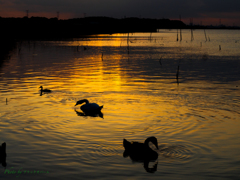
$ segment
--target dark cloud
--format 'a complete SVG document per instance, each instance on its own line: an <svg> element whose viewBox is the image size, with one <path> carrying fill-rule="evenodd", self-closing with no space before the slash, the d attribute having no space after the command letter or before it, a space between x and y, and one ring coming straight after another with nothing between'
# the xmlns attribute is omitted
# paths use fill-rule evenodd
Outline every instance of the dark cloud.
<svg viewBox="0 0 240 180"><path fill-rule="evenodd" d="M71 13L73 17L77 17L85 13L89 16L109 16L119 18L126 16L136 17L157 18L165 18L178 19L180 14L184 18L198 18L210 16L223 18L228 15L226 14L235 13L238 17L240 13L239 14L240 0L0 0L1 7L0 8L0 12L8 7L17 11L24 11L28 9L31 13L38 12L47 12L52 13L58 11L63 14L64 13ZM0 16L4 16L1 13Z"/></svg>
<svg viewBox="0 0 240 180"><path fill-rule="evenodd" d="M238 0L223 0L225 1L221 0L204 0L205 6L205 8L204 9L200 9L200 10L208 12L239 12L240 10L240 1Z"/></svg>

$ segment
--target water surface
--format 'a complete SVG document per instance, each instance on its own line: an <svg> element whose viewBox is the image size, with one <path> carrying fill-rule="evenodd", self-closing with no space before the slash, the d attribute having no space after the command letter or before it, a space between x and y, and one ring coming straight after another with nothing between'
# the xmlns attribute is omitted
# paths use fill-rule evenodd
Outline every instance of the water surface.
<svg viewBox="0 0 240 180"><path fill-rule="evenodd" d="M97 35L79 39L52 41L27 41L19 42L16 48L9 53L10 57L2 63L0 70L0 143L7 142L7 168L0 166L0 177L14 179L18 176L25 179L127 179L239 179L240 157L239 132L240 82L239 78L240 56L240 30L206 30L206 37L203 30L193 30L194 39L191 40L191 30L182 30L182 41L177 41L177 30L161 30L157 33L140 33L101 35ZM157 164L157 170L153 173L147 173L142 162L133 162L128 158L123 157L124 149L122 143L123 139L142 142L149 136L155 136L158 140L160 150L153 149L157 151L159 155L158 160L149 164L150 168ZM76 100L85 99L105 106L102 110L103 117L81 116L80 106L74 107ZM16 170L40 171L49 172L40 174L35 173L9 174L5 170ZM52 90L52 93L40 94L39 89L41 85Z"/></svg>

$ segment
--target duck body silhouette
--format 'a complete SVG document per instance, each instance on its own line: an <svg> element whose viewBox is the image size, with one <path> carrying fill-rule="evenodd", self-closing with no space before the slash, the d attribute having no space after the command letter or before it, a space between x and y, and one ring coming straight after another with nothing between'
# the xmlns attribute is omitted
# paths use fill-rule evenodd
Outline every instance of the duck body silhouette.
<svg viewBox="0 0 240 180"><path fill-rule="evenodd" d="M85 113L88 114L98 113L102 111L100 110L104 107L102 106L97 105L99 104L93 103L88 103L90 102L86 99L82 99L84 100L80 100L76 102L75 106L77 106L79 104L86 103L79 108Z"/></svg>
<svg viewBox="0 0 240 180"><path fill-rule="evenodd" d="M40 91L42 92L40 93L45 92L49 92L47 93L52 92L51 90L47 89L43 89L43 86L38 87L42 89Z"/></svg>
<svg viewBox="0 0 240 180"><path fill-rule="evenodd" d="M123 141L123 145L125 149L123 156L125 157L129 157L128 156L134 161L153 161L157 159L158 157L158 153L153 150L149 147L149 142L152 142L156 147L158 150L158 142L156 138L157 137L151 137L147 138L144 143L134 142L130 142L125 139Z"/></svg>
<svg viewBox="0 0 240 180"><path fill-rule="evenodd" d="M79 116L83 116L87 117L88 116L95 117L99 117L103 118L103 113L101 111L93 113L88 113L80 112L75 109L76 114Z"/></svg>

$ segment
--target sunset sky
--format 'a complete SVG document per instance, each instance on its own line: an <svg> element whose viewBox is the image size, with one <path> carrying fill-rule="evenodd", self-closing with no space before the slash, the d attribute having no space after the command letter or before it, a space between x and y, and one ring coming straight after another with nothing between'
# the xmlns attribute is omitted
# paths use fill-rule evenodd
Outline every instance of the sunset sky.
<svg viewBox="0 0 240 180"><path fill-rule="evenodd" d="M234 25L240 26L240 0L0 0L0 17L21 17L26 16L26 10L29 10L29 17L34 16L38 16L50 18L57 16L57 12L59 12L59 19L80 18L86 16L105 16L117 18L130 17L153 18L158 18L179 19L180 14L184 23L189 24L190 22L190 18L192 18L194 24L213 25L217 25L221 24L233 26Z"/></svg>

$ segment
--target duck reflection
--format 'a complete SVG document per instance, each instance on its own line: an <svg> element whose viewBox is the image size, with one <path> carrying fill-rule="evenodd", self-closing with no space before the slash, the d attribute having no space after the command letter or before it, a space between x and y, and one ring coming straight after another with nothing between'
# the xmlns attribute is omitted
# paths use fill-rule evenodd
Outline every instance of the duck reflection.
<svg viewBox="0 0 240 180"><path fill-rule="evenodd" d="M0 162L4 168L5 167L7 166L6 159L7 154L6 153L6 143L5 142L1 144L3 145L0 146Z"/></svg>
<svg viewBox="0 0 240 180"><path fill-rule="evenodd" d="M103 118L103 114L100 110L100 112L92 112L94 113L87 112L89 113L80 112L75 109L76 114L79 116L88 116L95 117L99 117Z"/></svg>
<svg viewBox="0 0 240 180"><path fill-rule="evenodd" d="M125 139L123 141L123 145L125 149L124 154L123 152L123 157L125 157L125 158L129 156L130 157L132 161L139 162L143 162L145 170L150 173L155 173L153 172L157 171L157 161L155 164L152 168L149 168L149 162L153 162L157 160L158 158L158 153L150 148L149 146L149 142L152 142L156 147L158 150L158 143L157 138L152 136L152 137L147 138L144 143L134 142L130 142Z"/></svg>

